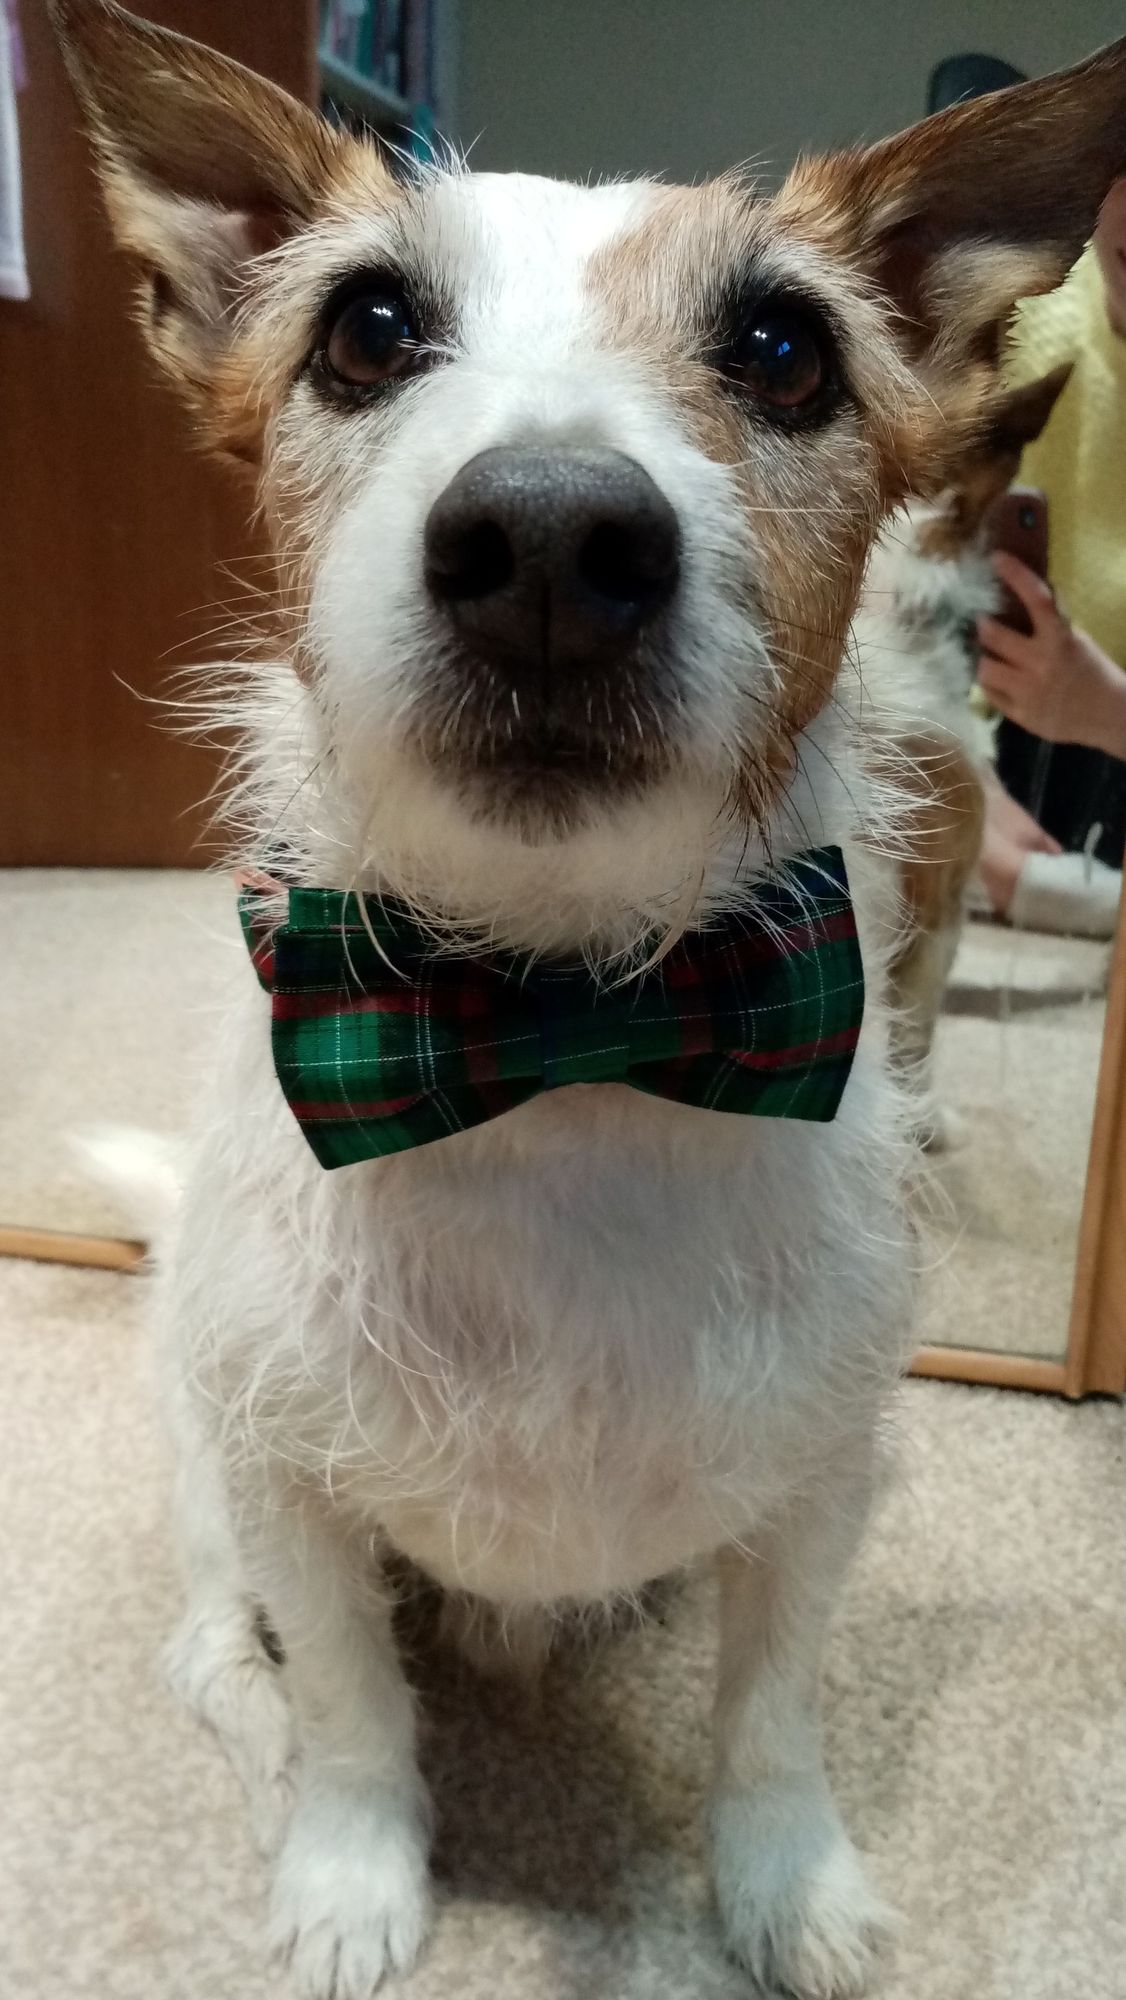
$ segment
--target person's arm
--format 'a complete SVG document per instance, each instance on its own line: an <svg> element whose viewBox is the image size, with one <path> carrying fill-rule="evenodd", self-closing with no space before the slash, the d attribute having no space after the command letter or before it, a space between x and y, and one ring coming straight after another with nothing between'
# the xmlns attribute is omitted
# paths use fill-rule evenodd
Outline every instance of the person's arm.
<svg viewBox="0 0 1126 2000"><path fill-rule="evenodd" d="M1079 743L1126 759L1126 673L1086 634L1068 622L1048 585L1017 558L999 550L992 559L995 573L1025 605L1033 625L1031 636L1017 633L993 617L978 620L978 635L982 648L978 678L983 691L1000 714L1050 743Z"/></svg>

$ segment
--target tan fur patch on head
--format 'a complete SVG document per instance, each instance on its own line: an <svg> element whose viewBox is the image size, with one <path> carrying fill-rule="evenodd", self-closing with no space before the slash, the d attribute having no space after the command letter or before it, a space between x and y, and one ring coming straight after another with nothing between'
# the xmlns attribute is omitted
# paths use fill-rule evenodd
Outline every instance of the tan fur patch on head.
<svg viewBox="0 0 1126 2000"><path fill-rule="evenodd" d="M776 203L756 200L748 186L733 176L696 189L659 190L643 225L607 245L592 262L590 280L615 343L637 355L660 381L685 434L711 460L732 470L734 503L744 522L745 572L736 583L765 626L777 675L761 699L769 707L755 731L756 748L740 776L745 807L760 818L793 769L795 739L831 696L876 524L902 492L901 435L917 404L926 405L861 277L802 232L793 231L794 203L782 228ZM844 388L837 410L823 426L789 428L774 422L723 374L722 354L755 301L789 296L807 302L823 316L839 349Z"/></svg>
<svg viewBox="0 0 1126 2000"><path fill-rule="evenodd" d="M983 406L996 385L1004 323L1017 298L1058 284L1089 231L1100 200L1126 155L1126 46L1125 41L1069 72L950 111L875 146L799 163L780 193L761 206L732 181L660 200L632 241L604 256L598 273L619 339L630 342L643 322L649 355L663 297L679 301L681 327L691 330L698 300L714 298L716 271L761 265L768 285L791 278L822 301L840 340L852 407L822 429L779 441L748 422L745 454L737 459L721 376L674 338L664 374L685 423L706 454L737 469L740 502L747 522L748 579L767 615L781 672L773 700L776 739L795 734L829 696L869 546L882 514L911 493L932 496L943 490L979 435ZM975 516L995 490L996 466L976 463L963 476L965 513Z"/></svg>
<svg viewBox="0 0 1126 2000"><path fill-rule="evenodd" d="M244 270L239 305L231 336L216 361L204 414L205 440L213 448L260 462L269 424L280 407L308 352L310 299L335 261L345 266L356 259L356 220L386 218L404 199L372 143L348 137L341 146L328 181L307 228Z"/></svg>

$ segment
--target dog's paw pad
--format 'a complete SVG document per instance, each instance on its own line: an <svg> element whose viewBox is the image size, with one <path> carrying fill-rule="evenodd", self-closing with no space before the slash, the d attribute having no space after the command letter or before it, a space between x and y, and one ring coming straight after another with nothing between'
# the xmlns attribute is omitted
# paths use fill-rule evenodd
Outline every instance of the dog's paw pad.
<svg viewBox="0 0 1126 2000"><path fill-rule="evenodd" d="M880 1950L894 1931L894 1918L869 1885L860 1858L830 1805L816 1805L796 1792L792 1801L782 1796L732 1795L716 1804L713 1816L716 1891L729 1949L767 1993L794 1996L794 2000L850 2000L864 1991L875 1970Z"/></svg>
<svg viewBox="0 0 1126 2000"><path fill-rule="evenodd" d="M425 1845L416 1820L397 1807L367 1801L361 1806L352 1801L333 1810L322 1801L314 1811L299 1805L279 1861L271 1911L271 1941L275 1954L288 1964L301 2000L371 2000L387 1975L411 1969L429 1929L431 1911Z"/></svg>

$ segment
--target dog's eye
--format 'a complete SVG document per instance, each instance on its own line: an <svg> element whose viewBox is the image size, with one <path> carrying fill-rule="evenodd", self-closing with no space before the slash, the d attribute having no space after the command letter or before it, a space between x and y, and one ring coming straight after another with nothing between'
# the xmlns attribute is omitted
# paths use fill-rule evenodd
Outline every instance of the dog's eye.
<svg viewBox="0 0 1126 2000"><path fill-rule="evenodd" d="M358 388L375 388L402 374L417 361L419 351L418 332L414 316L403 294L392 285L373 284L371 288L353 293L328 320L322 351L326 369L337 381Z"/></svg>
<svg viewBox="0 0 1126 2000"><path fill-rule="evenodd" d="M831 376L831 351L827 333L813 314L801 307L783 304L765 306L750 314L731 345L724 370L730 378L769 413L796 417L811 410L822 398Z"/></svg>

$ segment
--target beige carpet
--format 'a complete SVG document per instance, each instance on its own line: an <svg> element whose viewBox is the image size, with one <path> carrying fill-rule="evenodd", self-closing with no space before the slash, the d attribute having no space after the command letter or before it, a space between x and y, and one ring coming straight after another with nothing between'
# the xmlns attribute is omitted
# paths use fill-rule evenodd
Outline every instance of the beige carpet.
<svg viewBox="0 0 1126 2000"><path fill-rule="evenodd" d="M227 879L194 871L29 869L0 871L0 1222L89 1233L121 1233L122 1214L83 1170L69 1144L74 1127L121 1122L174 1133L185 1126L196 1075L212 1034L211 1002L223 958L241 948L231 886Z"/></svg>
<svg viewBox="0 0 1126 2000"><path fill-rule="evenodd" d="M1121 2000L1126 1988L1126 1474L1120 1409L912 1383L904 1393L902 1483L885 1504L843 1609L828 1663L828 1751L842 1805L906 1924L881 2000ZM259 1941L265 1874L250 1848L236 1785L213 1742L165 1694L155 1660L178 1603L143 1356L144 1280L0 1262L0 1515L5 1525L0 1564L0 1994L31 2000L284 2000L285 1983L264 1968ZM704 1584L676 1596L663 1629L629 1633L550 1688L540 1714L420 1659L430 1724L426 1758L438 1802L442 1908L434 1943L407 1993L419 2000L752 2000L746 1983L723 1962L708 1912L696 1818L706 1774L712 1624Z"/></svg>

